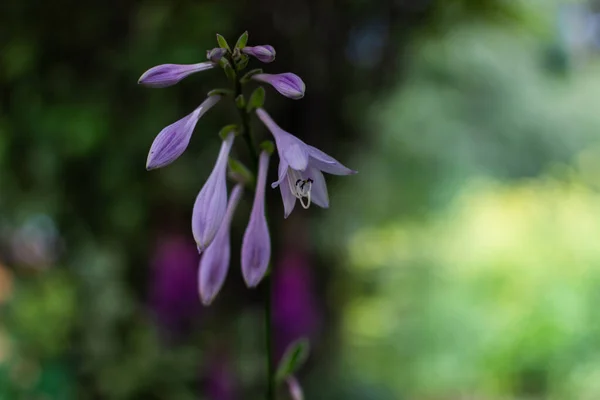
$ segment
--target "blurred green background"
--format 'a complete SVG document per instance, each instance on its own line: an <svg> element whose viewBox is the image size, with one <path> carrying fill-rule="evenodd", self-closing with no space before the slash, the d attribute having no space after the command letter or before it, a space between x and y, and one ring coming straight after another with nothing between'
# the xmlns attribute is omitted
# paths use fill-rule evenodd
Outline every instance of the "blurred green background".
<svg viewBox="0 0 600 400"><path fill-rule="evenodd" d="M0 4L0 399L261 399L264 380L262 290L245 290L239 269L239 247L251 204L250 194L237 212L232 231L232 261L226 286L209 309L200 305L195 284L198 259L189 227L193 201L213 165L219 145L218 130L235 118L234 108L221 104L200 120L187 153L167 168L146 173L144 166L154 135L195 108L209 90L227 84L218 69L195 74L172 88L153 90L135 84L143 71L157 64L201 62L219 32L232 42L247 28L251 45L270 44L277 48L277 62L264 66L267 73L294 71L307 82L306 98L293 102L268 89L266 106L281 126L360 172L352 177L328 177L331 209L298 209L285 221L278 191L270 189L267 201L272 227L277 355L293 338L310 336L313 352L300 376L308 399L356 400L561 399L600 400L600 111L600 1L514 0L363 0L233 1L3 0ZM260 138L268 133L254 120Z"/></svg>

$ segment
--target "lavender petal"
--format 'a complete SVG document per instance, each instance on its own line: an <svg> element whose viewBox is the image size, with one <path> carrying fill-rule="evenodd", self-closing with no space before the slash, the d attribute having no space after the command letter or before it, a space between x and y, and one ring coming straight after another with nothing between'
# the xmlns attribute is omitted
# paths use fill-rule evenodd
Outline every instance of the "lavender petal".
<svg viewBox="0 0 600 400"><path fill-rule="evenodd" d="M322 173L316 168L312 167L308 167L307 170L302 173L302 179L312 179L311 196L312 202L323 208L329 208L329 200L327 188L325 180Z"/></svg>
<svg viewBox="0 0 600 400"><path fill-rule="evenodd" d="M276 54L275 50L272 46L268 45L261 45L257 46L247 46L242 49L242 53L253 56L263 63L269 63L274 61Z"/></svg>
<svg viewBox="0 0 600 400"><path fill-rule="evenodd" d="M292 73L284 73L280 74L257 74L252 76L253 80L270 84L277 91L284 96L295 100L303 98L305 93L306 88L305 84L300 77Z"/></svg>
<svg viewBox="0 0 600 400"><path fill-rule="evenodd" d="M225 215L227 204L226 170L227 166L228 156L234 140L234 133L230 133L223 142L219 155L212 172L197 197L194 206L192 220L192 230L197 246L199 252L203 252L210 244L216 235Z"/></svg>
<svg viewBox="0 0 600 400"><path fill-rule="evenodd" d="M358 172L348 168L343 165L337 160L318 149L310 145L306 145L308 153L310 157L310 165L319 169L324 172L331 174L338 175L348 175L355 174Z"/></svg>
<svg viewBox="0 0 600 400"><path fill-rule="evenodd" d="M150 170L166 166L174 161L184 152L188 145L198 120L211 108L220 100L220 96L210 96L197 108L187 116L176 122L164 128L156 137L150 149L147 159L146 168Z"/></svg>
<svg viewBox="0 0 600 400"><path fill-rule="evenodd" d="M176 84L186 77L194 73L213 68L217 65L211 61L194 64L162 64L149 69L139 78L138 83L148 87L159 88L168 87Z"/></svg>
<svg viewBox="0 0 600 400"><path fill-rule="evenodd" d="M260 154L259 169L254 202L249 222L242 241L241 259L242 273L247 286L251 288L257 286L267 272L271 253L271 248L270 237L264 210L264 203L266 179L269 160L269 154L264 151Z"/></svg>
<svg viewBox="0 0 600 400"><path fill-rule="evenodd" d="M223 221L214 240L208 247L202 256L199 266L198 273L198 289L202 303L206 306L212 302L223 286L228 271L230 260L230 228L233 215L241 197L243 190L243 185L239 184L232 189Z"/></svg>

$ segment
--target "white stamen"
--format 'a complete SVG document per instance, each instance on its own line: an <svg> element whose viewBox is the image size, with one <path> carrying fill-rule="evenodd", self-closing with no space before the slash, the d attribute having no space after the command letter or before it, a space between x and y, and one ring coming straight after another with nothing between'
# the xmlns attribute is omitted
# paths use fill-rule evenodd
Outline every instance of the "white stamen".
<svg viewBox="0 0 600 400"><path fill-rule="evenodd" d="M299 171L294 170L290 168L287 175L289 187L293 195L300 200L300 202L303 208L308 209L311 203L311 192L313 180L311 178L303 179Z"/></svg>

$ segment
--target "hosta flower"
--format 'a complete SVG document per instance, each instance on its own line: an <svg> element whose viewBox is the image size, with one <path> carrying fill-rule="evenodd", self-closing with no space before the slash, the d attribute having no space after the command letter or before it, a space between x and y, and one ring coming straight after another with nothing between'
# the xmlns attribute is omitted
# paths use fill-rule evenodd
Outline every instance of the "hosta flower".
<svg viewBox="0 0 600 400"><path fill-rule="evenodd" d="M257 286L264 276L267 270L270 259L271 251L270 237L266 220L264 203L265 197L265 189L269 159L270 155L265 151L260 154L258 175L254 201L249 222L244 235L242 244L241 259L242 273L247 286L252 287Z"/></svg>
<svg viewBox="0 0 600 400"><path fill-rule="evenodd" d="M199 265L198 276L198 287L201 300L204 305L209 305L217 295L224 283L229 266L230 258L230 227L233 215L241 197L243 190L243 185L239 184L232 189L225 216L215 238L203 254Z"/></svg>
<svg viewBox="0 0 600 400"><path fill-rule="evenodd" d="M226 173L228 158L234 139L234 132L228 134L226 138L223 142L215 165L209 177L197 197L194 205L192 219L192 229L196 244L199 252L203 252L211 243L215 237L226 213L227 203Z"/></svg>
<svg viewBox="0 0 600 400"><path fill-rule="evenodd" d="M346 175L355 174L356 171L349 169L333 158L315 147L306 144L298 138L280 128L273 120L264 109L260 108L256 110L258 116L274 136L280 159L278 174L278 180L272 184L273 188L280 187L286 219L294 208L297 198L304 208L308 208L312 202L323 208L329 208L329 199L326 184L322 172L337 175Z"/></svg>
<svg viewBox="0 0 600 400"><path fill-rule="evenodd" d="M284 96L293 99L301 99L304 95L306 87L304 83L300 77L292 73L270 74L263 73L261 74L252 75L252 79L261 82L267 83L273 86L274 89Z"/></svg>
<svg viewBox="0 0 600 400"><path fill-rule="evenodd" d="M161 88L171 86L176 84L183 79L194 73L214 68L217 65L211 61L194 64L165 64L156 66L144 72L138 81L138 84L155 88Z"/></svg>
<svg viewBox="0 0 600 400"><path fill-rule="evenodd" d="M156 137L152 145L148 155L146 167L149 170L159 168L167 165L173 162L184 152L188 145L196 124L201 117L220 100L220 95L210 96L190 114L178 121L164 128Z"/></svg>
<svg viewBox="0 0 600 400"><path fill-rule="evenodd" d="M274 61L276 54L275 50L272 46L268 45L261 45L257 46L247 46L242 49L242 53L253 56L263 63L269 63Z"/></svg>

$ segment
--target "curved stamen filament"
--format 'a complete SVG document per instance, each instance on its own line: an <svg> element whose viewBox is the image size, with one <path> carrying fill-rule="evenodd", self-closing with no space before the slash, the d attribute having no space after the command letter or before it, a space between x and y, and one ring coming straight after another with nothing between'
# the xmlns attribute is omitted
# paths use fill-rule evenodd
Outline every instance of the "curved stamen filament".
<svg viewBox="0 0 600 400"><path fill-rule="evenodd" d="M302 179L300 172L295 170L290 169L287 176L290 189L292 193L300 202L303 208L308 209L311 203L311 192L313 180L310 178Z"/></svg>

